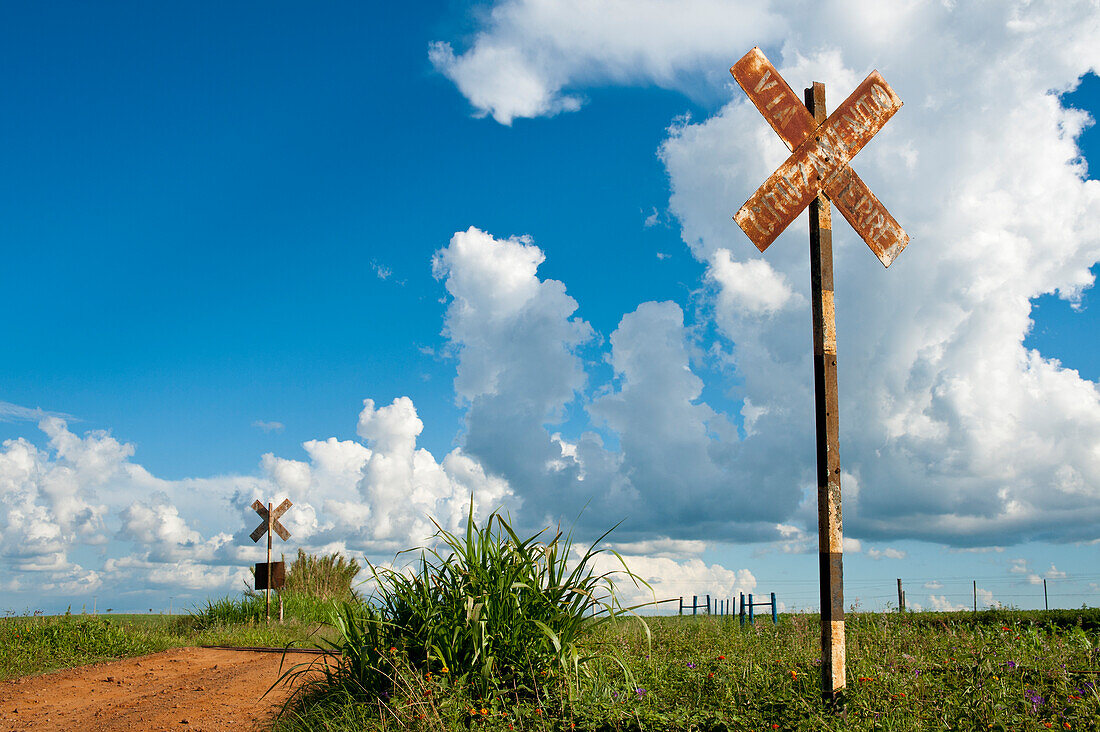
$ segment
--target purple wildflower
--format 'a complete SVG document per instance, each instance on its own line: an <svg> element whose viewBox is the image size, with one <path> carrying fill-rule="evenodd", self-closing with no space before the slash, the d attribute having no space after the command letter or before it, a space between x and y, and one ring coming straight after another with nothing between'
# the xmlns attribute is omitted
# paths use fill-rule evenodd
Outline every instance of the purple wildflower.
<svg viewBox="0 0 1100 732"><path fill-rule="evenodd" d="M687 666L689 669L693 669L696 668L696 664L692 662L687 662Z"/></svg>
<svg viewBox="0 0 1100 732"><path fill-rule="evenodd" d="M1036 692L1028 688L1025 692L1025 699L1031 704L1033 713L1037 712L1038 708L1044 703L1045 699Z"/></svg>
<svg viewBox="0 0 1100 732"><path fill-rule="evenodd" d="M639 699L643 698L646 694L646 690L643 688L636 688L636 695L637 693Z"/></svg>

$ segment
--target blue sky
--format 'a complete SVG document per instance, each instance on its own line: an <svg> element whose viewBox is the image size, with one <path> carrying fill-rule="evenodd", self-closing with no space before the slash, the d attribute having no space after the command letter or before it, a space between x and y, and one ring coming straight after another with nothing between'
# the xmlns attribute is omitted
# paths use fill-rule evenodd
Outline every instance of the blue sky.
<svg viewBox="0 0 1100 732"><path fill-rule="evenodd" d="M912 602L935 608L966 604L972 577L998 602L1035 607L1044 575L1059 585L1063 606L1098 600L1095 520L1100 514L1100 410L1096 307L1097 215L1100 135L1077 110L1100 115L1100 83L1088 33L1100 20L1089 6L1055 17L1039 4L869 11L867 26L835 20L851 10L828 5L799 21L785 4L641 2L630 26L615 22L615 2L584 6L513 0L497 3L370 6L77 4L4 9L0 32L5 116L0 121L0 241L4 242L0 377L0 530L7 608L59 608L97 597L134 610L234 591L256 550L246 540L253 497L295 500L297 545L384 557L423 537L424 515L449 516L474 493L482 510L503 504L531 528L590 507L579 525L587 536L624 517L620 543L665 595L777 591L791 608L816 604L811 442L805 219L761 257L729 218L784 153L725 70L753 45L760 45L796 89L825 79L833 105L872 68L879 68L907 104L853 164L914 238L909 250L885 272L838 218L838 292L845 489L850 490L848 598L880 608L903 576ZM1013 83L1006 110L993 106L998 85ZM821 44L814 23L833 30Z"/></svg>

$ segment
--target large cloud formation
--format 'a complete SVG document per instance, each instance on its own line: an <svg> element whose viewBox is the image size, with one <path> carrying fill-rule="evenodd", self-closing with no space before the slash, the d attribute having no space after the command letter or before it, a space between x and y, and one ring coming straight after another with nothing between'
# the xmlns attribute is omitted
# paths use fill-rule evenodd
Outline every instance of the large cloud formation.
<svg viewBox="0 0 1100 732"><path fill-rule="evenodd" d="M589 384L579 350L595 337L591 326L574 314L578 306L559 281L539 279L537 269L545 254L528 239L499 239L475 228L459 233L434 257L435 271L451 296L444 328L458 359L456 393L467 406L465 449L492 473L505 476L523 497L527 521L555 522L588 505L580 524L593 531L625 518L620 537L625 540L662 537L689 538L705 527L708 538L765 537L774 533L774 524L795 509L801 496L797 473L781 467L756 484L744 482L745 471L737 459L753 465L754 457L741 455L736 426L700 400L703 383L691 370L691 345L679 304L646 302L626 315L611 336L608 358L615 373L614 384ZM582 405L589 418L575 435L564 435L569 405ZM769 502L750 500L763 486L773 494ZM607 448L608 437L618 449Z"/></svg>
<svg viewBox="0 0 1100 732"><path fill-rule="evenodd" d="M612 0L580 4L508 0L497 4L466 50L436 44L430 57L477 109L500 122L579 109L584 87L603 84L652 84L693 93L753 45L761 45L795 87L824 80L834 105L874 66L907 103L853 164L912 235L913 244L886 273L838 216L835 234L843 460L848 471L847 531L866 538L911 537L964 545L1035 539L1094 540L1100 512L1100 397L1096 385L1051 357L1025 348L1032 299L1050 292L1074 303L1093 282L1089 268L1100 259L1100 183L1088 180L1074 140L1090 119L1061 105L1058 95L1100 64L1100 11L1091 3L952 3L648 2L625 9ZM813 521L809 505L795 506L813 481L808 299L800 294L808 279L804 223L797 223L761 258L729 218L787 152L738 89L710 119L675 124L660 152L672 183L670 205L692 254L707 265L717 326L730 341L744 409L740 444L724 419L701 404L689 370L661 372L683 347L675 304L646 304L625 318L612 340L611 357L622 386L587 405L620 438L622 451L603 453L596 437L583 437L553 463L604 479L607 485L590 493L639 496L656 526L670 506L684 531L693 519L681 507L710 491L770 483L777 512ZM662 385L664 402L626 406L639 379ZM493 444L469 442L470 454L490 460L511 446L503 429ZM726 534L772 516L739 516L719 514ZM659 487L647 494L647 479L681 494L685 502L659 502ZM475 402L469 418L471 439L485 424ZM654 417L683 428L659 435ZM535 445L533 422L520 449ZM512 477L512 468L497 462L500 474Z"/></svg>
<svg viewBox="0 0 1100 732"><path fill-rule="evenodd" d="M286 496L295 504L282 521L293 534L296 547L327 551L338 550L382 558L423 543L434 533L433 518L449 530L458 530L472 502L476 515L510 503L512 492L505 480L488 474L458 448L439 461L415 442L423 426L410 399L403 397L379 408L368 398L359 416L358 433L364 441L312 440L302 444L309 461L288 460L269 454L262 456L259 474L173 481L158 479L133 460L134 448L99 430L79 437L59 417L45 417L38 424L49 440L42 450L24 438L4 441L0 454L0 559L9 599L24 596L33 602L45 596L86 598L95 592L144 594L173 587L177 592L239 589L248 577L247 564L262 559L262 550L246 536L259 519L249 507L253 500L280 502Z"/></svg>

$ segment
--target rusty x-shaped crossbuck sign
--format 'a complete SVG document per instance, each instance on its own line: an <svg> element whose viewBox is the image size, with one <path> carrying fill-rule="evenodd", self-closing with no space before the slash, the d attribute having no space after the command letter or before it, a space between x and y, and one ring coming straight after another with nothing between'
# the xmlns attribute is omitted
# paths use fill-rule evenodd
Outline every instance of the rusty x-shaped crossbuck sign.
<svg viewBox="0 0 1100 732"><path fill-rule="evenodd" d="M903 103L877 71L873 71L827 119L819 123L758 47L753 48L731 68L732 75L792 152L786 160L737 212L734 219L762 253L821 191L829 198L887 268L909 242L909 237L849 165L850 161L901 107Z"/></svg>
<svg viewBox="0 0 1100 732"><path fill-rule="evenodd" d="M259 541L270 528L285 541L289 540L290 532L277 520L293 505L289 499L285 499L280 505L272 510L269 519L268 508L258 500L254 500L252 507L263 519L263 523L250 534L250 538L255 542Z"/></svg>

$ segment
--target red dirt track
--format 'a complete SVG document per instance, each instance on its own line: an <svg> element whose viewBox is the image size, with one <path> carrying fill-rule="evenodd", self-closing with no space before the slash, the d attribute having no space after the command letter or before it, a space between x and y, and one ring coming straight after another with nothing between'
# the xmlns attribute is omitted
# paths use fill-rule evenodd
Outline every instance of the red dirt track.
<svg viewBox="0 0 1100 732"><path fill-rule="evenodd" d="M0 682L0 730L112 730L202 730L206 731L266 729L288 695L289 689L283 686L260 698L278 678L282 654L199 648L178 648L159 653L120 661L101 663L42 675ZM288 654L284 668L320 659L314 654Z"/></svg>

